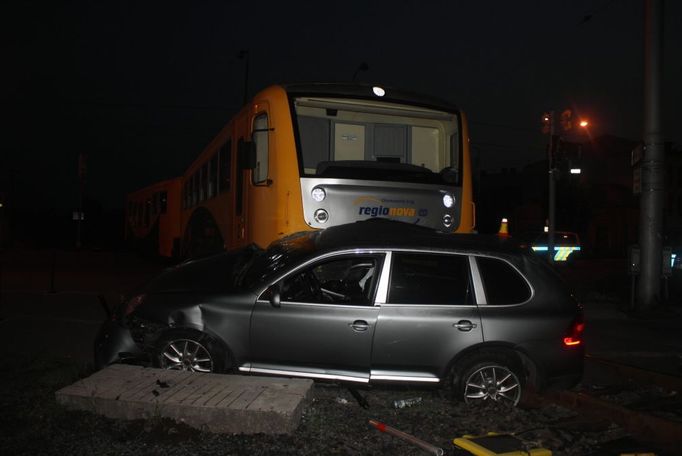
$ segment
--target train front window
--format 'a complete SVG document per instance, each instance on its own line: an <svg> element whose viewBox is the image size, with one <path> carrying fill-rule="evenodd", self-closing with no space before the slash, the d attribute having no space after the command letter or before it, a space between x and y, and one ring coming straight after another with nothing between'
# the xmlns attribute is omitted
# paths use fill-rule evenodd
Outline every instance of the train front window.
<svg viewBox="0 0 682 456"><path fill-rule="evenodd" d="M309 176L382 180L395 180L455 184L460 180L460 137L457 114L413 106L367 100L332 98L297 97L294 102L303 174Z"/></svg>

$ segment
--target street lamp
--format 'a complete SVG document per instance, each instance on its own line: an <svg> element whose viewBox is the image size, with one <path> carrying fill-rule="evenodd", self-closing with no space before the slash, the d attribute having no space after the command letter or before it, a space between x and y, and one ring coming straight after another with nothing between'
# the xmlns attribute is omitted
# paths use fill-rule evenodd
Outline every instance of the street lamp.
<svg viewBox="0 0 682 456"><path fill-rule="evenodd" d="M581 119L578 124L580 128L586 131L590 124L588 120L586 119ZM570 170L570 174L574 175L578 175L581 174L581 168L577 166L571 166ZM579 146L579 154L578 158L579 160L582 153L582 146Z"/></svg>

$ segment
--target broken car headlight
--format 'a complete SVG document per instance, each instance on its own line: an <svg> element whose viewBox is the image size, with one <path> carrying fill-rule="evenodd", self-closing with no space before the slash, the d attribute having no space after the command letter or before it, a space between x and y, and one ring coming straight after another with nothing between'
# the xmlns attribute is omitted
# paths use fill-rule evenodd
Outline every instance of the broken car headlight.
<svg viewBox="0 0 682 456"><path fill-rule="evenodd" d="M126 317L136 310L144 301L147 295L143 294L140 294L135 296L134 296L128 300L123 309L123 313L122 317Z"/></svg>

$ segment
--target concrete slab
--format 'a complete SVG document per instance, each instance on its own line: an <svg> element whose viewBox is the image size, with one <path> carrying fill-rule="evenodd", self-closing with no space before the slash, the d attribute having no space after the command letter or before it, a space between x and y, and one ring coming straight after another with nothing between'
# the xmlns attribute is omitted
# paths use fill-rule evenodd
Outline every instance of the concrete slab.
<svg viewBox="0 0 682 456"><path fill-rule="evenodd" d="M157 417L169 418L198 429L219 433L239 433L250 434L257 433L280 434L293 432L299 424L302 411L311 392L313 380L249 376L197 373L149 368L121 364L110 366L54 393L58 402L71 409L91 411L111 418L124 419L147 419Z"/></svg>

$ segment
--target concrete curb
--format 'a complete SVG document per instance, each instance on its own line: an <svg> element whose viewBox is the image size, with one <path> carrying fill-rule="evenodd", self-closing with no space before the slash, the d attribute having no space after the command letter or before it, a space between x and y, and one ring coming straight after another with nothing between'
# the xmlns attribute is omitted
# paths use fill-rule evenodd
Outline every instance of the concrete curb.
<svg viewBox="0 0 682 456"><path fill-rule="evenodd" d="M304 406L311 393L313 380L199 373L148 368L128 365L113 365L54 393L58 402L68 408L88 411L118 419L141 419L168 418L201 430L218 433L243 434L265 433L272 434L292 433L298 426Z"/></svg>

